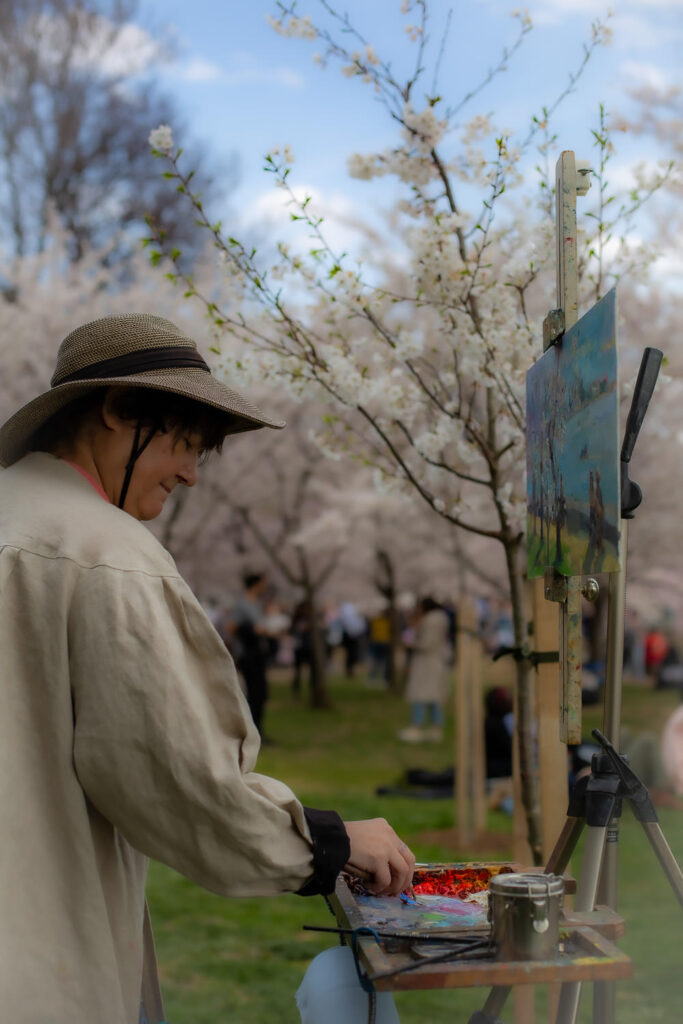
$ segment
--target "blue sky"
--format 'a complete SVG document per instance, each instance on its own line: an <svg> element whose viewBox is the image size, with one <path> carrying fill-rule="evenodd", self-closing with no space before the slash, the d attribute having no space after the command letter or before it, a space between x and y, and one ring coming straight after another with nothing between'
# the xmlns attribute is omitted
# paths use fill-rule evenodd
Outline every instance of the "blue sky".
<svg viewBox="0 0 683 1024"><path fill-rule="evenodd" d="M293 173L297 184L310 190L341 217L351 217L386 201L392 186L384 180L370 184L349 179L345 162L350 152L368 152L393 142L396 128L367 85L342 76L336 64L323 70L312 61L321 44L281 37L268 26L266 15L277 13L274 0L141 0L141 22L156 37L174 40L179 57L164 72L165 85L174 92L197 137L207 141L218 154L238 154L241 180L231 206L246 223L271 214L277 201L270 177L262 172L263 156L274 145L290 144L296 157ZM595 126L600 101L613 113L628 111L628 89L641 83L663 88L681 83L680 60L683 38L683 0L617 0L612 20L613 44L595 55L575 94L569 98L555 122L561 148L574 149L578 157L592 156L590 129ZM530 115L552 100L567 82L568 72L577 66L593 20L609 10L593 0L537 0L526 5L535 27L510 65L465 111L464 120L477 113L495 112L498 125L521 132ZM517 22L509 15L515 4L500 0L432 0L431 54L438 52L449 9L453 11L449 38L442 65L440 93L452 103L483 78L517 34ZM416 18L400 14L401 0L345 0L342 8L381 56L390 58L397 71L411 66L415 49L406 36L405 25ZM626 163L652 156L641 140L624 140L612 175L627 180ZM299 0L298 12L317 18L323 13L319 0Z"/></svg>

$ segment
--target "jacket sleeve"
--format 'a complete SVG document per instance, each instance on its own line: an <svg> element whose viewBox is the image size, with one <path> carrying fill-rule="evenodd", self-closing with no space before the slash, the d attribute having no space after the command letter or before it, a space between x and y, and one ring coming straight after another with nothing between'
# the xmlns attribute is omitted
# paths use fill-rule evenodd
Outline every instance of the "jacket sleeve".
<svg viewBox="0 0 683 1024"><path fill-rule="evenodd" d="M306 896L331 893L334 889L337 876L350 857L350 841L342 820L336 812L304 807L305 816L311 833L314 850L314 877L297 891L298 895Z"/></svg>
<svg viewBox="0 0 683 1024"><path fill-rule="evenodd" d="M315 825L312 836L303 808L287 785L254 772L259 741L230 656L194 596L180 577L155 575L101 566L81 572L69 608L69 657L74 713L74 763L78 779L89 801L140 852L164 862L207 889L228 896L268 895L288 891L330 891L330 878L344 863L341 819L327 826L338 835L335 855Z"/></svg>

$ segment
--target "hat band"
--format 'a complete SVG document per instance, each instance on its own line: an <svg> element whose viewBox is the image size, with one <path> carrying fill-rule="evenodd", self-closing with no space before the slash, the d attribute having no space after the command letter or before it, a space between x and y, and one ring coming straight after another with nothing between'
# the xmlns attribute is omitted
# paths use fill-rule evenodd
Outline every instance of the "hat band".
<svg viewBox="0 0 683 1024"><path fill-rule="evenodd" d="M144 349L90 364L54 382L53 386L80 380L99 379L134 375L145 371L178 367L198 368L210 373L210 368L199 353L185 346L169 346Z"/></svg>

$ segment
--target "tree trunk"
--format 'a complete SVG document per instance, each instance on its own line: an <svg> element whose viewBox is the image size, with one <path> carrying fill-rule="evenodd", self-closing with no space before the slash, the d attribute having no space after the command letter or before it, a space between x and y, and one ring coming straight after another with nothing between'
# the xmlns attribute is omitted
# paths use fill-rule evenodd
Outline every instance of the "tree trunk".
<svg viewBox="0 0 683 1024"><path fill-rule="evenodd" d="M323 633L318 612L316 588L312 579L304 552L300 548L298 554L303 579L302 580L308 617L310 641L310 659L309 663L310 681L310 706L315 709L328 709L331 705L327 684L327 659Z"/></svg>
<svg viewBox="0 0 683 1024"><path fill-rule="evenodd" d="M521 793L526 816L528 841L532 852L534 865L542 864L542 844L540 814L540 790L535 749L534 678L531 663L525 658L516 661L517 719L515 723L519 754ZM504 542L513 616L515 647L519 649L524 648L527 642L527 626L523 585L523 576L520 564L520 540Z"/></svg>
<svg viewBox="0 0 683 1024"><path fill-rule="evenodd" d="M391 693L399 693L401 681L399 671L399 653L401 641L401 637L399 611L396 604L396 595L393 593L391 602L388 607L388 612L390 623L390 643L388 673L388 686Z"/></svg>
<svg viewBox="0 0 683 1024"><path fill-rule="evenodd" d="M399 615L396 601L397 595L396 580L394 566L387 551L383 549L376 549L375 554L377 568L375 576L375 585L387 604L387 613L390 624L390 641L388 675L388 688L393 693L397 693L399 689L398 654L400 645L400 630Z"/></svg>

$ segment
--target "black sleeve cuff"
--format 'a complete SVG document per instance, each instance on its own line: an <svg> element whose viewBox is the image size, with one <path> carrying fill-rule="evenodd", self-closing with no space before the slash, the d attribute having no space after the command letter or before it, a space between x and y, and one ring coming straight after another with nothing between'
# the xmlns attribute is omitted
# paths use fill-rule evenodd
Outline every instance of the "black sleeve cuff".
<svg viewBox="0 0 683 1024"><path fill-rule="evenodd" d="M338 874L348 861L350 854L350 842L342 820L336 812L304 807L305 817L310 830L313 842L313 855L314 873L312 877L296 894L303 896L326 895L333 891Z"/></svg>

